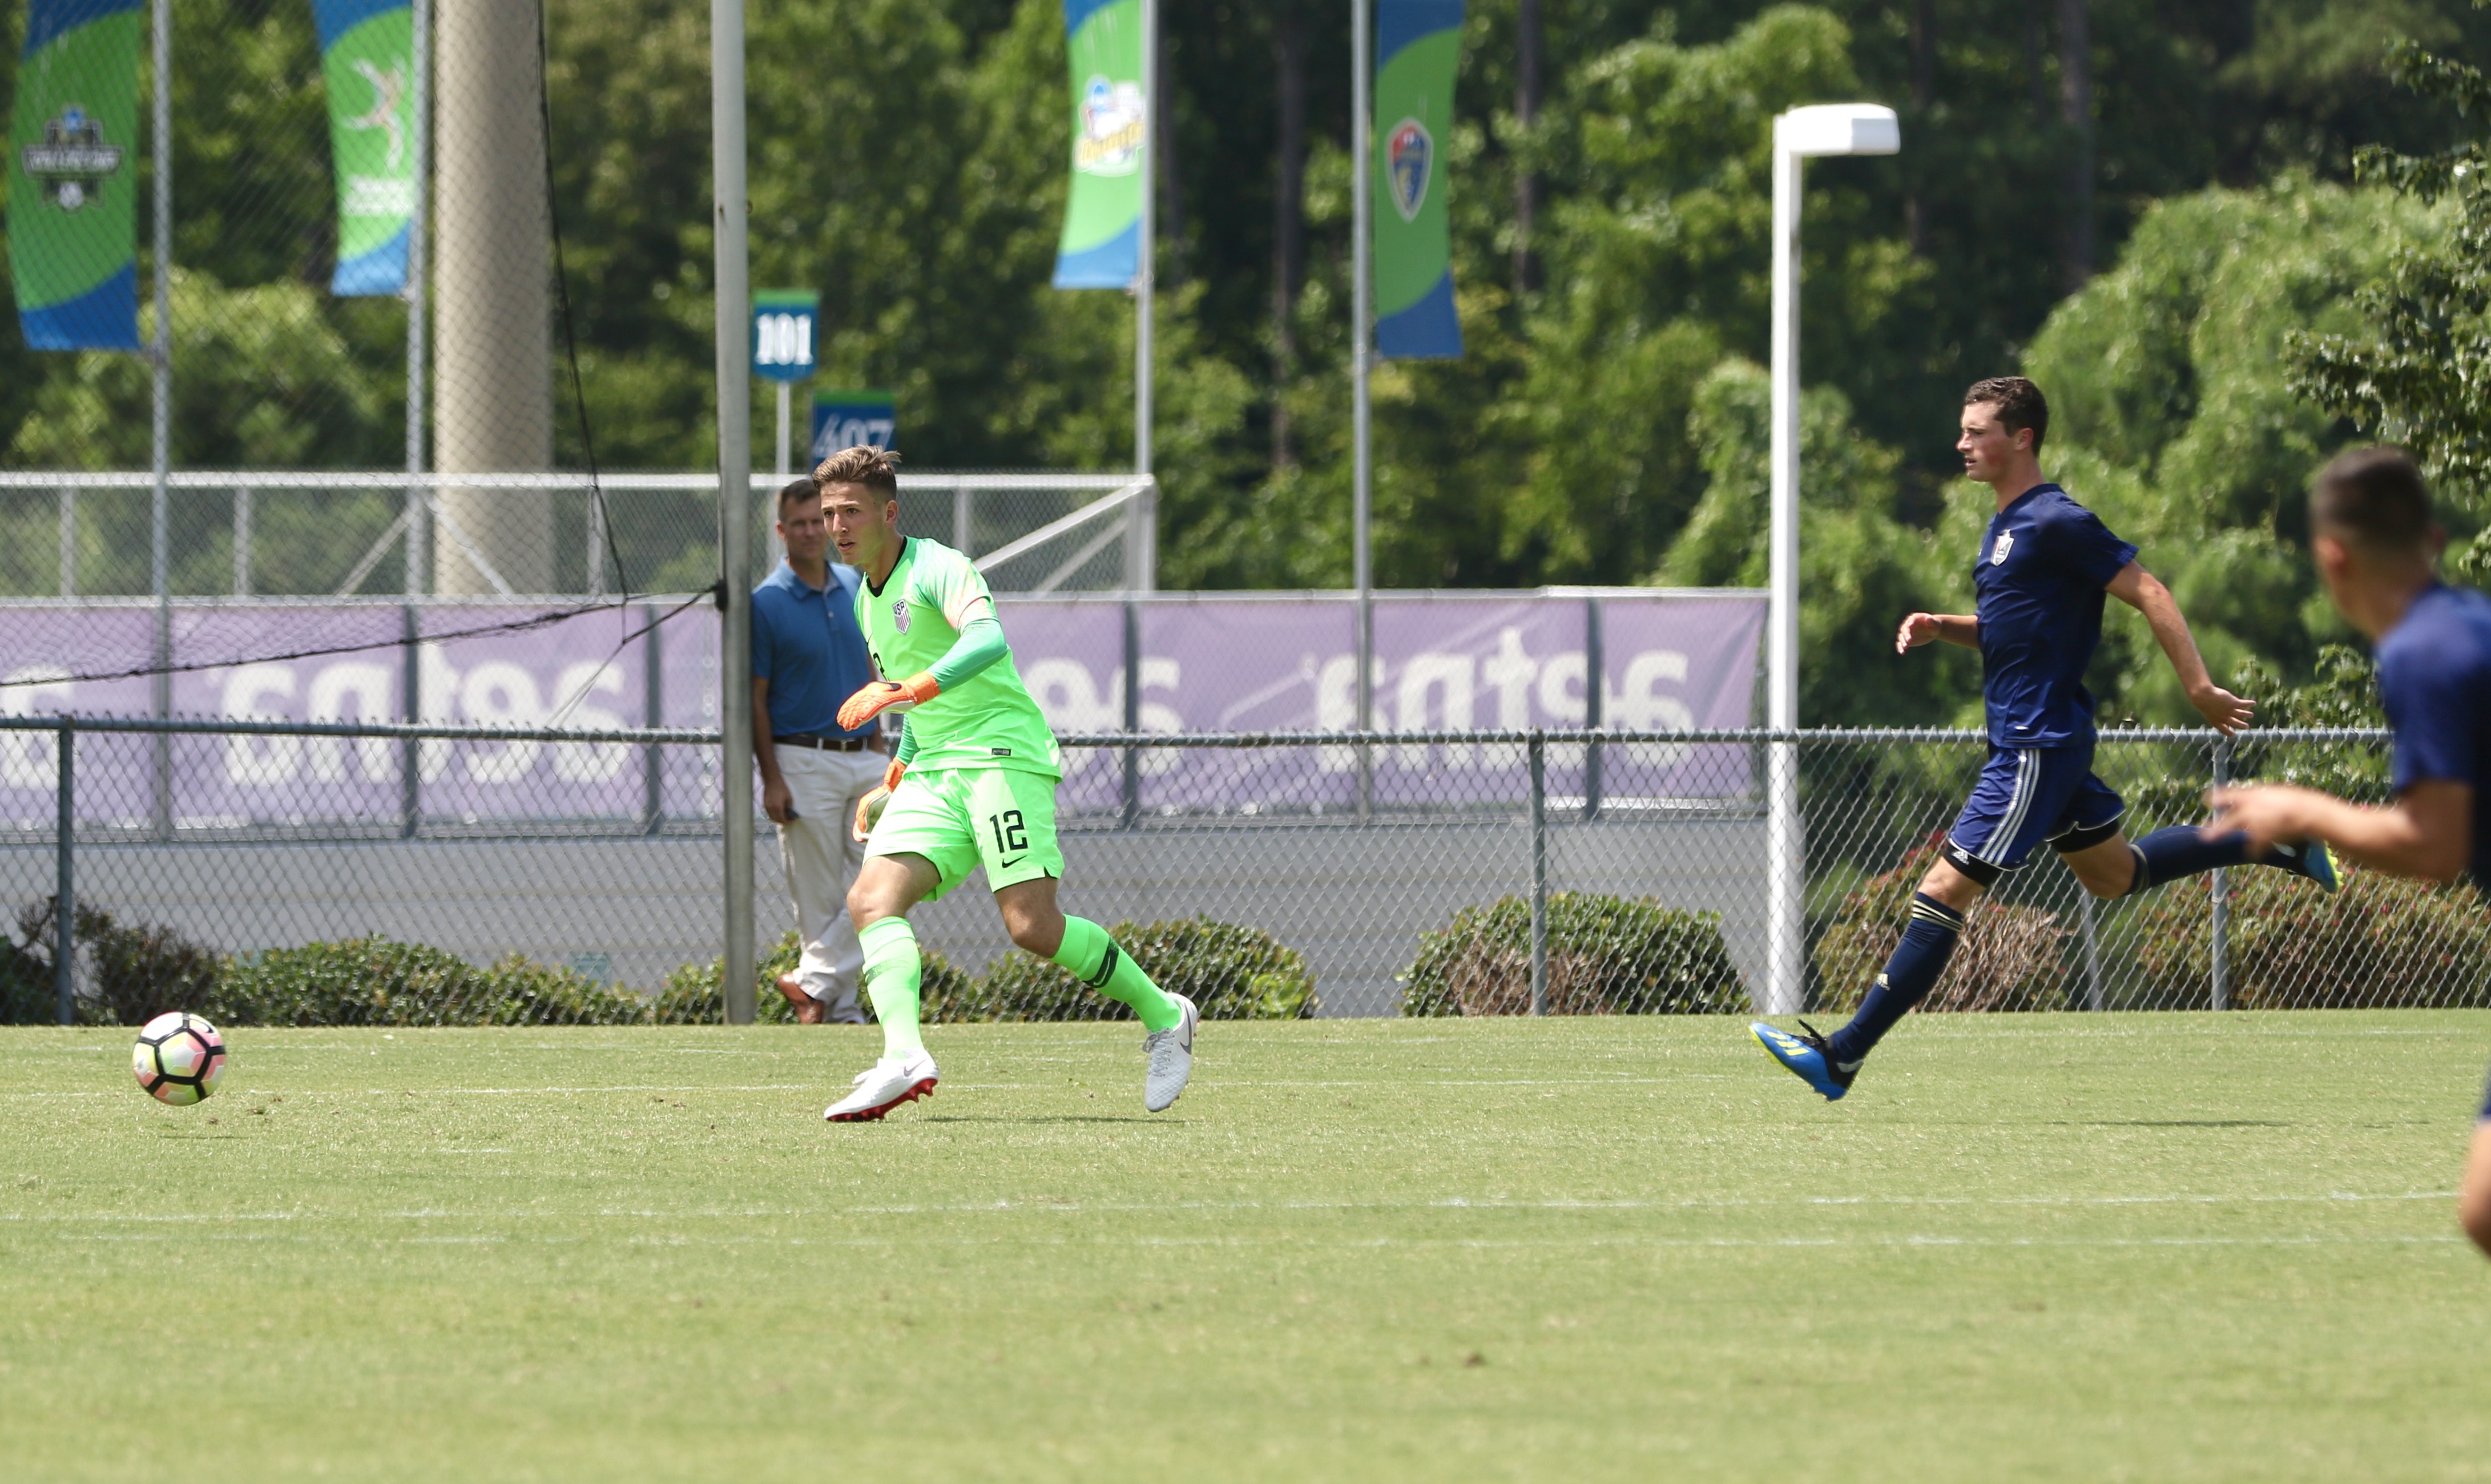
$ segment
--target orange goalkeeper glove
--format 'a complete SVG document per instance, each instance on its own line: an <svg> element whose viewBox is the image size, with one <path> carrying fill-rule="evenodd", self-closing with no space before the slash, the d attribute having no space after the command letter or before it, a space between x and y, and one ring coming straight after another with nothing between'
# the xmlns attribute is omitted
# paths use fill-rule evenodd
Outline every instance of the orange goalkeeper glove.
<svg viewBox="0 0 2491 1484"><path fill-rule="evenodd" d="M902 682L877 681L869 683L849 697L842 705L837 714L838 725L844 730L854 730L887 710L903 711L938 696L941 688L931 672L922 672Z"/></svg>
<svg viewBox="0 0 2491 1484"><path fill-rule="evenodd" d="M904 773L905 764L894 759L888 765L883 783L867 793L860 800L852 825L852 838L860 843L867 841Z"/></svg>

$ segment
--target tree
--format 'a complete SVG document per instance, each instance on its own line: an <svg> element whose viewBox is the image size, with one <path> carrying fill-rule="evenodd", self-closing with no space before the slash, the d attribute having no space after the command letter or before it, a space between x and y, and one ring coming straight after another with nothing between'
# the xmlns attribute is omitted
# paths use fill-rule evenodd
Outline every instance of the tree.
<svg viewBox="0 0 2491 1484"><path fill-rule="evenodd" d="M2442 151L2411 156L2381 146L2367 146L2357 155L2356 173L2416 202L2447 204L2454 225L2444 238L2404 248L2355 299L2363 324L2350 333L2296 335L2291 343L2296 388L2320 406L2350 419L2366 432L2412 448L2444 496L2478 517L2491 494L2491 409L2483 394L2491 374L2491 193L2484 189L2484 131L2491 123L2491 81L2477 69L2401 41L2389 50L2390 66L2399 83L2448 103L2472 126L2473 136Z"/></svg>

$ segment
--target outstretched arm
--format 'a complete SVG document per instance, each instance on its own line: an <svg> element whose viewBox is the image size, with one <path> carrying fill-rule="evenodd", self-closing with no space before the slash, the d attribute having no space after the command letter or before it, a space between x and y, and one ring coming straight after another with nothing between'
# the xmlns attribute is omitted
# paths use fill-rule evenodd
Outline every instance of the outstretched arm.
<svg viewBox="0 0 2491 1484"><path fill-rule="evenodd" d="M2192 705L2223 735L2232 736L2249 723L2254 704L2214 684L2198 651L2183 616L2166 587L2135 562L2130 560L2106 586L2106 592L2142 613L2173 666Z"/></svg>
<svg viewBox="0 0 2491 1484"><path fill-rule="evenodd" d="M1978 618L1971 615L1948 615L1915 612L1903 620L1896 633L1895 650L1898 655L1933 641L1943 641L1968 648L1978 649Z"/></svg>
<svg viewBox="0 0 2491 1484"><path fill-rule="evenodd" d="M854 729L888 708L904 703L909 706L921 704L965 682L1009 655L1009 647L989 600L979 596L963 617L954 643L930 669L898 682L877 680L857 690L842 706L837 716L842 728Z"/></svg>
<svg viewBox="0 0 2491 1484"><path fill-rule="evenodd" d="M2206 798L2215 813L2211 829L2239 829L2248 834L2252 848L2261 851L2273 841L2319 837L2356 862L2392 874L2442 883L2452 881L2467 865L2472 849L2473 787L2438 778L2411 783L2391 805L2365 807L2314 790L2286 785L2242 786L2211 790Z"/></svg>

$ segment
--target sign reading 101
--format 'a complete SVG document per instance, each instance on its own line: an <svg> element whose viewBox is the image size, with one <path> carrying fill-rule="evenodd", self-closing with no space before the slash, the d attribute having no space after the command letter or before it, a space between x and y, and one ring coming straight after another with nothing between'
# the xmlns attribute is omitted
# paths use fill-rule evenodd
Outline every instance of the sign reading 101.
<svg viewBox="0 0 2491 1484"><path fill-rule="evenodd" d="M751 362L755 375L782 382L795 382L809 378L815 370L816 327L819 317L819 295L808 291L756 291L752 297Z"/></svg>

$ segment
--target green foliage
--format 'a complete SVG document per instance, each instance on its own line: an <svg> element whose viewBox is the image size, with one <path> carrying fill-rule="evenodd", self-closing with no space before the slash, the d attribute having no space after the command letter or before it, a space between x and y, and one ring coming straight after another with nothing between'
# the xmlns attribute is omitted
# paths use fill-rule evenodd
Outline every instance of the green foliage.
<svg viewBox="0 0 2491 1484"><path fill-rule="evenodd" d="M671 973L649 1004L649 1019L659 1025L722 1024L725 1018L722 991L723 959L680 966ZM762 1023L795 1023L794 1008L776 986L777 975L795 972L801 957L801 943L792 929L767 953L759 957L755 966L755 1019Z"/></svg>
<svg viewBox="0 0 2491 1484"><path fill-rule="evenodd" d="M1107 931L1120 946L1164 991L1191 998L1204 1019L1293 1019L1311 1015L1315 1010L1314 979L1301 955L1259 929L1196 917L1138 925L1121 921ZM1057 965L1015 950L995 962L982 981L943 1002L941 1019L962 1021L1130 1020L1129 1007L1099 996ZM936 999L927 996L928 1021L935 1019Z"/></svg>
<svg viewBox="0 0 2491 1484"><path fill-rule="evenodd" d="M1949 585L1936 543L1896 518L1898 457L1859 434L1848 398L1832 388L1816 388L1802 396L1802 647L1812 660L1802 672L1801 716L1806 725L1839 725L1896 720L1926 720L1971 687L1978 674L1971 652L1941 645L1897 657L1890 640L1899 615L1935 603ZM1767 370L1751 362L1730 358L1712 368L1695 388L1686 428L1709 484L1653 580L1673 586L1763 585L1768 580L1770 382Z"/></svg>
<svg viewBox="0 0 2491 1484"><path fill-rule="evenodd" d="M154 924L125 924L107 911L81 904L75 910L73 937L86 964L73 1004L75 1021L87 1025L137 1025L170 1009L209 1013L218 1002L221 965L217 955L171 928ZM57 897L23 908L17 918L18 945L12 945L8 964L23 981L12 999L34 1009L33 1020L48 1023L57 1017L56 993L49 984L56 929Z"/></svg>
<svg viewBox="0 0 2491 1484"><path fill-rule="evenodd" d="M43 944L31 940L23 944L5 934L0 934L0 1025L53 1024L57 1019L57 1001L51 960Z"/></svg>
<svg viewBox="0 0 2491 1484"><path fill-rule="evenodd" d="M2030 906L1984 899L1975 904L1949 966L1918 1007L1924 1010L2012 1011L2060 1008L2062 981L2061 944L2070 935L2054 914ZM1901 939L1915 890L1939 852L1934 836L1890 871L1867 880L1843 895L1812 950L1819 980L1819 1007L1831 1015L1855 1009Z"/></svg>
<svg viewBox="0 0 2491 1484"><path fill-rule="evenodd" d="M2466 120L2467 137L2450 148L2420 156L2371 146L2357 156L2356 173L2419 202L2448 201L2455 218L2453 231L2441 241L2407 247L2356 300L2363 323L2357 332L2301 334L2292 340L2297 385L2318 405L2351 419L2376 436L2411 447L2437 481L2443 496L2479 515L2491 491L2491 420L2478 390L2491 371L2491 202L2483 189L2484 131L2491 126L2491 80L2474 67L2435 54L2408 39L2389 50L2389 67L2401 85L2448 103Z"/></svg>
<svg viewBox="0 0 2491 1484"><path fill-rule="evenodd" d="M1720 937L1718 915L1662 907L1655 899L1559 891L1547 897L1546 996L1551 1014L1724 1014L1747 1009L1747 993ZM1481 1016L1528 1014L1531 1010L1531 905L1527 898L1509 895L1491 904L1460 909L1443 930L1421 935L1416 959L1406 974L1402 1013L1407 1016Z"/></svg>
<svg viewBox="0 0 2491 1484"><path fill-rule="evenodd" d="M2231 871L2227 991L2231 1005L2242 1008L2327 1008L2491 1004L2491 913L2470 886L2439 887L2340 863L2342 889L2330 896L2275 870ZM2146 898L2138 910L2137 952L2149 994L2182 1004L2204 994L2211 952L2210 883L2202 877L2164 888Z"/></svg>
<svg viewBox="0 0 2491 1484"><path fill-rule="evenodd" d="M2214 189L2159 203L2147 211L2115 268L2056 307L2024 360L2052 399L2053 419L2044 466L2140 549L2140 561L2175 592L2213 674L2224 677L2248 664L2266 682L2309 674L2320 647L2347 633L2323 598L2300 543L2305 532L2302 496L2313 469L2351 438L2351 429L2297 393L2284 348L2296 333L2353 327L2352 293L2406 244L2435 240L2441 218L2386 193L2288 178L2254 190ZM2140 617L2113 602L2092 680L2104 717L2184 725L2201 720ZM1995 508L1981 489L1958 498L1941 527L1941 543L1969 552ZM2250 692L2271 713L2271 693Z"/></svg>
<svg viewBox="0 0 2491 1484"><path fill-rule="evenodd" d="M514 953L483 970L447 951L376 936L335 943L315 943L227 959L214 996L197 1009L224 1025L493 1026L643 1023L648 1017L648 1002L625 989L605 987L571 970L542 965Z"/></svg>

